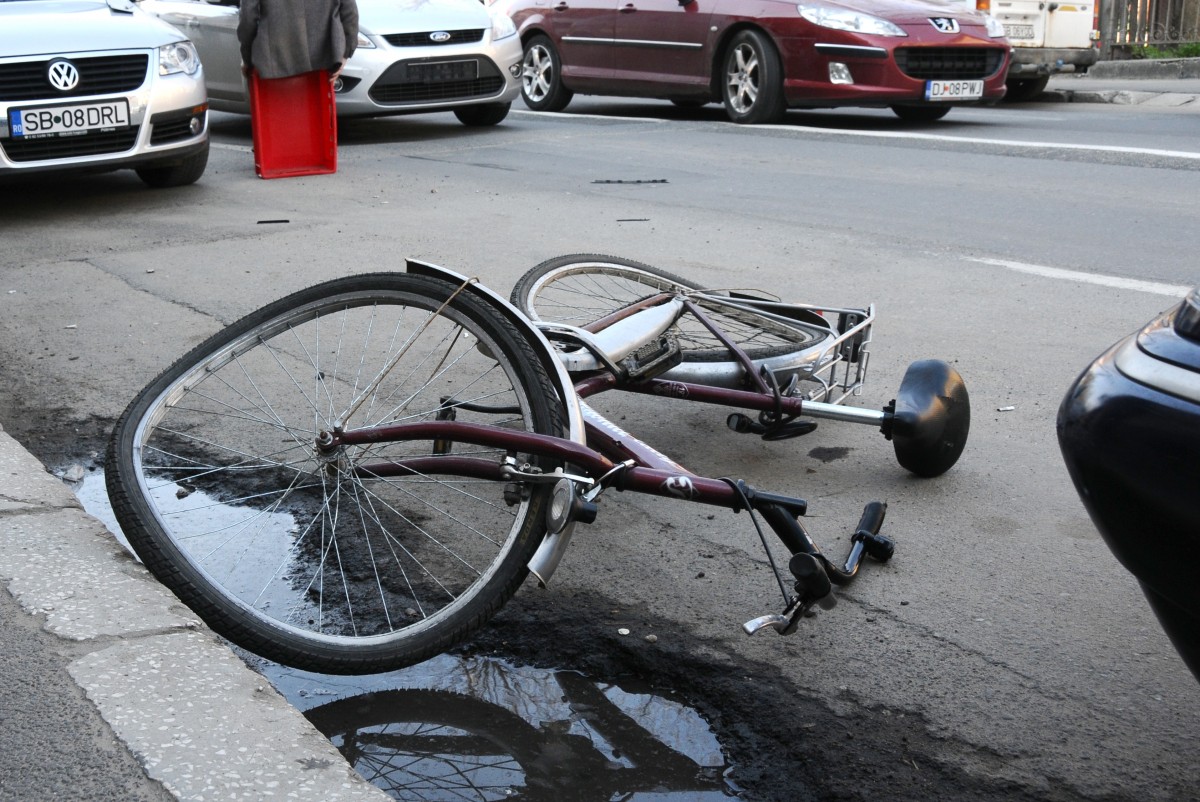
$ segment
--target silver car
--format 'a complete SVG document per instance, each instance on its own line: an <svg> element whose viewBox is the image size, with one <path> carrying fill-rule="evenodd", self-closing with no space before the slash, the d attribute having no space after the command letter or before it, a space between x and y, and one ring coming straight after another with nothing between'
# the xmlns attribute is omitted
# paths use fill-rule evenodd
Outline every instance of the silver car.
<svg viewBox="0 0 1200 802"><path fill-rule="evenodd" d="M144 182L155 187L180 186L198 181L206 167L209 148L204 77L196 49L176 29L140 11L127 0L0 0L0 178L50 171L134 169Z"/></svg>
<svg viewBox="0 0 1200 802"><path fill-rule="evenodd" d="M361 25L357 48L334 87L338 117L398 115L420 112L453 111L463 124L475 126L494 125L504 119L520 90L522 47L510 17L475 0L357 0ZM179 28L195 43L206 71L210 105L216 110L250 113L236 32L238 16L237 0L139 0L140 7Z"/></svg>

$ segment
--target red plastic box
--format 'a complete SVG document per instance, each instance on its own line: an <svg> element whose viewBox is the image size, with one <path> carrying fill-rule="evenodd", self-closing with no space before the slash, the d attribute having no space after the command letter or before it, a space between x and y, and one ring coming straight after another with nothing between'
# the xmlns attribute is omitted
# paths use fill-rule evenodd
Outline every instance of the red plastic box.
<svg viewBox="0 0 1200 802"><path fill-rule="evenodd" d="M265 179L332 173L336 172L336 119L334 95L327 71L315 71L291 77L276 79L263 79L253 72L249 81L254 158L257 176Z"/></svg>

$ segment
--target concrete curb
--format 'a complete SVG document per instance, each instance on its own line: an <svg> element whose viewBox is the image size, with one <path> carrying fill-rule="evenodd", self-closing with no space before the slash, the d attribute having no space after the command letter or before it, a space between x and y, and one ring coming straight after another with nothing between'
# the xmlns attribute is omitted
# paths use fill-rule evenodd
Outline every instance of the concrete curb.
<svg viewBox="0 0 1200 802"><path fill-rule="evenodd" d="M1108 79L1200 79L1200 58L1185 58L1181 59L1142 59L1101 61L1089 68L1087 73L1088 77L1101 80Z"/></svg>
<svg viewBox="0 0 1200 802"><path fill-rule="evenodd" d="M1200 94L1170 93L1112 89L1106 90L1082 90L1048 89L1036 99L1042 102L1090 103L1109 103L1119 105L1141 105L1167 107L1176 107L1194 104L1200 107Z"/></svg>
<svg viewBox="0 0 1200 802"><path fill-rule="evenodd" d="M0 581L27 614L41 618L43 629L71 644L72 653L84 653L67 666L71 676L151 779L158 781L178 800L196 800L274 797L329 800L386 800L390 798L356 774L327 739L260 676L235 657L231 650L125 551L99 521L84 512L67 486L0 428Z"/></svg>

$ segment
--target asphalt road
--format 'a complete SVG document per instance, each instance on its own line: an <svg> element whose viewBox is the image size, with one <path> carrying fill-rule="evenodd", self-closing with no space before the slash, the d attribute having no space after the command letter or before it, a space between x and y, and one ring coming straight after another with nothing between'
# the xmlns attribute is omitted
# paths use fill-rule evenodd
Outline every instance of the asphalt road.
<svg viewBox="0 0 1200 802"><path fill-rule="evenodd" d="M937 481L914 480L895 465L888 443L871 429L829 422L801 440L769 444L725 431L720 409L649 408L639 399L605 401L600 409L692 469L807 497L813 533L828 550L840 554L863 502L885 498L898 555L888 566L869 566L840 602L789 639L743 636L740 623L779 604L747 518L625 495L605 500L598 522L578 535L549 592L525 588L493 631L524 636L508 649L558 666L661 671L663 683L683 685L741 746L771 746L742 767L769 799L792 782L799 797L1191 800L1199 787L1200 689L1167 643L1132 579L1110 557L1075 497L1057 451L1053 416L1069 381L1102 349L1170 304L1194 281L1197 151L1194 112L1064 107L1041 111L1032 133L1015 109L957 111L940 126L913 127L873 113L792 115L781 128L737 128L700 114L683 119L515 113L496 131L469 130L447 115L344 124L337 175L272 181L254 178L246 120L218 116L210 171L195 188L148 193L131 174L29 185L0 215L0 359L5 367L0 419L7 431L53 467L95 459L110 423L139 387L196 341L268 300L330 276L399 267L405 256L441 263L504 292L532 265L563 252L608 252L656 264L708 286L763 286L791 299L838 305L879 304L871 371L861 405L876 408L890 400L908 363L923 356L947 359L966 377L975 411L970 444L960 464ZM620 627L657 635L656 645L620 641Z"/></svg>

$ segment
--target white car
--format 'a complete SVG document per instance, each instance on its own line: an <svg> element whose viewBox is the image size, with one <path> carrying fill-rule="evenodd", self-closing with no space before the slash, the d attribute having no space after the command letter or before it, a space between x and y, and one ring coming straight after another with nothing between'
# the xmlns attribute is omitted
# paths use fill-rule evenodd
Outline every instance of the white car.
<svg viewBox="0 0 1200 802"><path fill-rule="evenodd" d="M495 125L504 119L521 89L522 46L511 19L500 10L487 8L477 0L357 0L360 19L360 33L356 50L334 87L338 117L366 117L452 110L463 124L475 126ZM205 69L211 107L216 110L250 113L237 36L238 0L139 0L140 7L177 27L195 43Z"/></svg>
<svg viewBox="0 0 1200 802"><path fill-rule="evenodd" d="M205 171L209 151L206 92L202 68L196 50L178 30L144 13L126 0L0 0L0 178L50 171L134 169L145 183L158 188L195 183Z"/></svg>

